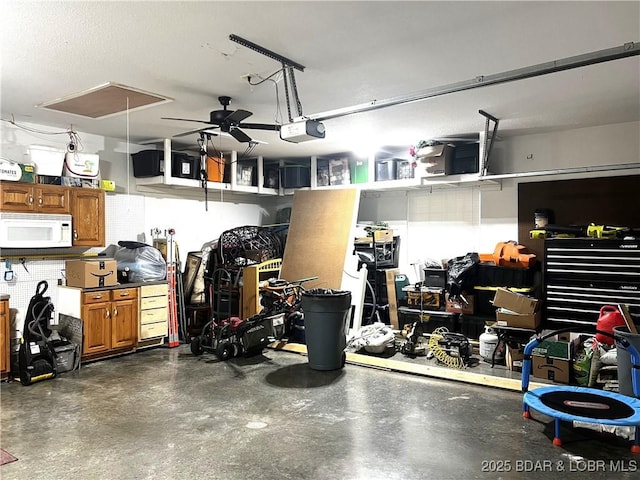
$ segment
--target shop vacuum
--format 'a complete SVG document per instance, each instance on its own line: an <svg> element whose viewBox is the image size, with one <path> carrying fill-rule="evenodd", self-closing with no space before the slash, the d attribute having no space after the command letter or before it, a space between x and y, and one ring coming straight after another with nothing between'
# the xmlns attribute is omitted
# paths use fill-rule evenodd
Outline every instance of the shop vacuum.
<svg viewBox="0 0 640 480"><path fill-rule="evenodd" d="M25 318L23 332L18 353L18 369L21 383L26 386L39 381L53 378L57 375L56 353L52 341L54 332L49 328L54 309L50 297L43 296L48 287L47 281L40 281L36 288L36 293L30 301Z"/></svg>

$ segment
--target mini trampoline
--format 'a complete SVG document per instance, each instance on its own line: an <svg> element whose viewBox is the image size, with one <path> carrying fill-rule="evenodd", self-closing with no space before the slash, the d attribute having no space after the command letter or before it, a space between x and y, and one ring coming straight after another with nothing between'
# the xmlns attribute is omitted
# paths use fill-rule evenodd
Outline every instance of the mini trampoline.
<svg viewBox="0 0 640 480"><path fill-rule="evenodd" d="M560 435L561 421L571 422L575 421L617 426L628 426L635 427L634 443L631 447L631 452L640 454L640 399L612 392L585 387L556 385L543 387L528 391L532 352L539 343L550 337L568 330L564 329L533 339L525 346L524 355L522 380L523 402L523 416L531 419L530 408L555 419L555 432L553 444L559 446L563 444ZM614 338L618 343L618 347L622 346L631 354L633 392L636 397L640 397L640 352L631 344L625 338L598 331L604 335Z"/></svg>

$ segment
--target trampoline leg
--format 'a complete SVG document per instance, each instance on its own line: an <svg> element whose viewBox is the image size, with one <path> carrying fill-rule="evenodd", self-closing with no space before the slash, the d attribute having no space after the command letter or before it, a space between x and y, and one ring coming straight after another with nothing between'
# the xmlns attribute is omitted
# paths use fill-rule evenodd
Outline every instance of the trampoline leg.
<svg viewBox="0 0 640 480"><path fill-rule="evenodd" d="M560 446L562 445L562 441L560 437L560 426L561 422L559 418L555 418L554 420L555 424L555 436L553 440L553 445L556 446Z"/></svg>
<svg viewBox="0 0 640 480"><path fill-rule="evenodd" d="M530 419L531 417L529 406L526 402L523 402L523 411L522 416L525 418Z"/></svg>
<svg viewBox="0 0 640 480"><path fill-rule="evenodd" d="M635 454L640 454L640 427L636 425L635 430L634 443L631 447L631 452Z"/></svg>

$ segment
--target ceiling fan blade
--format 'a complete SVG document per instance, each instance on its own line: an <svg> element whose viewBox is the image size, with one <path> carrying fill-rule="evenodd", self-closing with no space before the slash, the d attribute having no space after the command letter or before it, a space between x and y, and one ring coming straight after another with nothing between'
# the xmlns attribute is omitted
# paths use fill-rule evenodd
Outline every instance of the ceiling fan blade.
<svg viewBox="0 0 640 480"><path fill-rule="evenodd" d="M209 121L198 120L192 119L177 118L171 117L161 117L161 119L166 120L186 121L191 122L203 123L209 125L214 125Z"/></svg>
<svg viewBox="0 0 640 480"><path fill-rule="evenodd" d="M228 125L239 124L243 120L247 118L253 113L245 110L236 110L230 114L224 119L224 123Z"/></svg>
<svg viewBox="0 0 640 480"><path fill-rule="evenodd" d="M233 127L229 130L229 134L235 138L238 142L245 143L251 142L253 140L248 135L238 128Z"/></svg>
<svg viewBox="0 0 640 480"><path fill-rule="evenodd" d="M182 137L194 134L205 133L216 136L219 135L219 132L215 132L205 128L206 129L198 129L185 132L174 135L173 136L172 138L175 138Z"/></svg>
<svg viewBox="0 0 640 480"><path fill-rule="evenodd" d="M242 123L238 125L238 127L248 129L268 130L275 131L279 131L280 129L280 125L274 124L249 123Z"/></svg>

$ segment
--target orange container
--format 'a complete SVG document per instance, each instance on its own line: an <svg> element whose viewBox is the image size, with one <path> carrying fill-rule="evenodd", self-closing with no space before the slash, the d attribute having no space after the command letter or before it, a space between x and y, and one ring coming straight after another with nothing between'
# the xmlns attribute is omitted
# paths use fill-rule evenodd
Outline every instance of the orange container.
<svg viewBox="0 0 640 480"><path fill-rule="evenodd" d="M222 182L224 177L225 159L217 157L207 156L206 162L207 170L207 177L208 181L217 182Z"/></svg>

